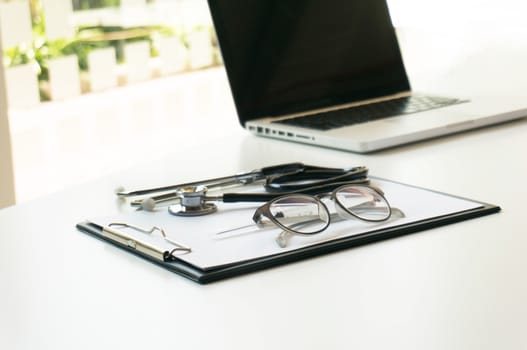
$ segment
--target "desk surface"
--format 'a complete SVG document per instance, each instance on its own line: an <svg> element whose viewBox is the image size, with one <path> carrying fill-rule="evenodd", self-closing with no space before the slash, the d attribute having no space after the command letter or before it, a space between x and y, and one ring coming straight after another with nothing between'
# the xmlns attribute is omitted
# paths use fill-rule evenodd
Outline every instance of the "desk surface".
<svg viewBox="0 0 527 350"><path fill-rule="evenodd" d="M527 176L527 120L401 147L367 156L255 137L243 131L237 123L224 74L221 69L197 76L215 89L209 100L191 113L196 119L174 132L174 150L160 159L142 160L140 165L87 184L0 211L0 349L32 349L156 348L284 349L371 348L380 349L527 349L527 280L525 276L527 239L525 221L527 191L523 185ZM201 286L75 230L75 224L87 218L118 213L119 206L112 192L118 185L134 188L224 175L267 165L300 160L309 163L331 166L367 165L375 175L500 205L501 213L382 242ZM415 55L406 57L415 87L435 87L500 94L524 93L527 73L525 66L526 46L512 48L513 55L505 55L500 47L469 46L436 60L433 78L423 78ZM486 80L475 73L486 67ZM422 55L435 56L431 47ZM499 58L500 65L488 65ZM418 37L408 41L419 44ZM156 115L165 111L147 111Z"/></svg>

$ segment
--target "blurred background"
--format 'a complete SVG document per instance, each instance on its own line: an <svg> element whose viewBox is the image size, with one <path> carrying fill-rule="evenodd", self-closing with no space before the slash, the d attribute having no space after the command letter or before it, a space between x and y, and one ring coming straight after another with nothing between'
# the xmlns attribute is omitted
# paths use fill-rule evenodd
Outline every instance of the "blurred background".
<svg viewBox="0 0 527 350"><path fill-rule="evenodd" d="M0 108L0 117L8 120L8 130L0 130L0 135L9 135L10 149L2 152L11 155L17 203L88 181L154 156L160 157L171 149L171 142L178 128L192 127L192 114L214 114L214 102L223 99L229 89L224 79L210 79L210 75L222 75L222 62L211 21L206 0L0 0L0 53L2 57L0 88L6 100ZM420 52L407 57L403 46L403 54L411 77L428 69L432 58L447 66L453 50L457 51L482 49L472 38L503 38L517 42L518 52L527 52L525 16L527 5L524 0L388 0L393 22L400 32L408 29L414 36L409 40ZM233 114L231 123L237 123L234 108L229 105L226 111ZM4 156L2 162L7 163L10 157ZM147 140L138 144L137 139Z"/></svg>

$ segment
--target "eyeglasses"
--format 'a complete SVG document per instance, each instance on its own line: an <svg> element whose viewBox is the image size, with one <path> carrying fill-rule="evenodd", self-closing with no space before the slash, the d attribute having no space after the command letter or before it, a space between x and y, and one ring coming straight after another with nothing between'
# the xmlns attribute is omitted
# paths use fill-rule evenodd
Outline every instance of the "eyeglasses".
<svg viewBox="0 0 527 350"><path fill-rule="evenodd" d="M343 219L357 219L367 222L380 222L388 220L391 216L392 210L382 191L371 186L350 184L338 187L333 192L314 196L301 194L290 194L275 198L257 209L252 219L260 228L273 224L277 226L283 230L276 239L279 247L286 247L290 235L312 235L324 231L330 224L332 217L339 217ZM331 214L326 205L321 200L328 196L335 204L336 214Z"/></svg>

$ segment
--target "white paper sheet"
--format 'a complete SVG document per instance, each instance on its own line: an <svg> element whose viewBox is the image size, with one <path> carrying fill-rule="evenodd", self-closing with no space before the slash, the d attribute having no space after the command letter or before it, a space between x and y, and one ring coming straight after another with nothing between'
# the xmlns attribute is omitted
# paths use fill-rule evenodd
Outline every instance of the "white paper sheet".
<svg viewBox="0 0 527 350"><path fill-rule="evenodd" d="M171 239L192 248L192 252L177 257L204 270L293 250L330 240L361 234L384 228L392 227L477 208L482 206L480 203L454 197L444 194L383 180L375 180L371 183L382 189L391 206L405 213L403 218L396 210L389 221L380 223L366 223L359 220L340 220L333 222L325 232L310 236L292 236L286 248L282 248L274 241L281 229L258 229L251 220L258 203L228 204L218 203L218 212L210 215L197 217L177 217L169 214L166 209L155 212L138 211L117 217L96 219L91 221L104 227L113 222L124 222L146 228L154 226L162 227ZM129 229L120 229L136 239L163 247L167 250L175 248L157 233L150 235ZM249 227L218 235L218 232L243 227Z"/></svg>

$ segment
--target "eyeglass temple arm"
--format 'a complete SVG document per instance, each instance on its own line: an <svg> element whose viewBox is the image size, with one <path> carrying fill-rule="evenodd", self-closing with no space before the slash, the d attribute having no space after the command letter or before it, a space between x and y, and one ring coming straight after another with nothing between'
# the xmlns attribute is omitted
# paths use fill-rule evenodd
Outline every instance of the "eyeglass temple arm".
<svg viewBox="0 0 527 350"><path fill-rule="evenodd" d="M292 232L286 230L282 230L275 240L278 245L282 248L284 248L287 246L289 238L294 235ZM405 216L404 212L400 209L395 207L391 207L392 214L390 218L404 218ZM331 222L337 222L347 220L341 217L338 213L331 213L330 218ZM295 226L299 226L303 224L308 224L311 220L296 224Z"/></svg>

